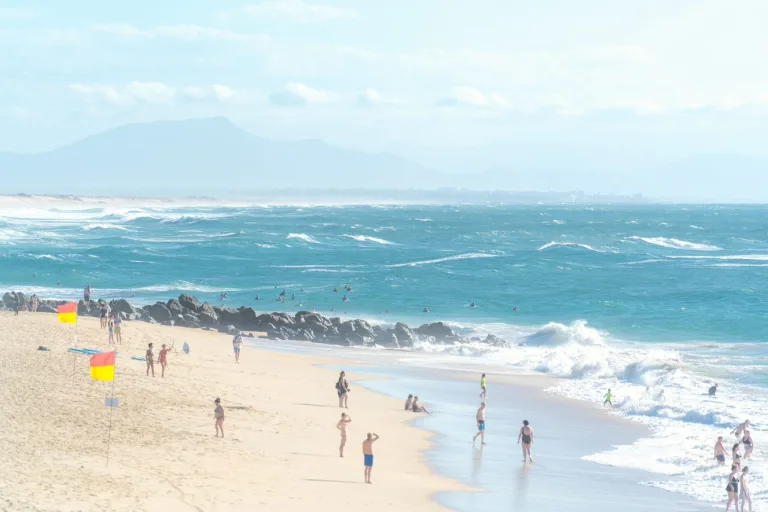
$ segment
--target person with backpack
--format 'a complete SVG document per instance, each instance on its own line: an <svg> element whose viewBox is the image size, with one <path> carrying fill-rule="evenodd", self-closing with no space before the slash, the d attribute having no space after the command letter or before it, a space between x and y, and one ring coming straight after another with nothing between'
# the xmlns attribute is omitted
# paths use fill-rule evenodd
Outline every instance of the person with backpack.
<svg viewBox="0 0 768 512"><path fill-rule="evenodd" d="M338 380L335 385L337 392L339 400L339 408L348 408L348 402L347 404L349 388L347 381L345 377L345 372L341 370Z"/></svg>

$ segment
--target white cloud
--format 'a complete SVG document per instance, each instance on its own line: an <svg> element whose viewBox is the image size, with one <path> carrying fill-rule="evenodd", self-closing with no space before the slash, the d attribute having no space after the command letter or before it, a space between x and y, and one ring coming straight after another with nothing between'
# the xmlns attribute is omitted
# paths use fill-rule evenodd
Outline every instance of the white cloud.
<svg viewBox="0 0 768 512"><path fill-rule="evenodd" d="M95 31L121 37L135 39L168 39L186 41L254 42L267 43L271 40L268 36L261 34L254 34L237 32L225 29L220 29L195 25L162 25L146 29L141 29L129 24L108 24L104 25L96 25L91 28Z"/></svg>
<svg viewBox="0 0 768 512"><path fill-rule="evenodd" d="M318 4L311 4L305 3L301 0L273 0L245 7L245 12L251 14L258 15L262 14L281 17L289 19L293 21L306 23L326 21L338 19L345 19L356 18L360 14L356 10Z"/></svg>
<svg viewBox="0 0 768 512"><path fill-rule="evenodd" d="M239 93L230 87L219 84L208 86L187 86L178 88L159 82L144 82L134 81L121 86L77 84L69 85L70 90L80 94L90 101L99 101L122 107L141 104L156 105L167 105L174 104L177 99L184 99L200 101L207 100L214 100L223 103L233 101Z"/></svg>
<svg viewBox="0 0 768 512"><path fill-rule="evenodd" d="M451 95L438 101L438 105L443 106L462 106L485 107L506 107L510 104L500 93L484 93L477 89L466 87L455 87Z"/></svg>
<svg viewBox="0 0 768 512"><path fill-rule="evenodd" d="M283 91L272 93L269 97L270 103L280 106L299 106L313 104L327 103L336 101L337 97L332 93L318 89L316 89L300 83L288 83Z"/></svg>

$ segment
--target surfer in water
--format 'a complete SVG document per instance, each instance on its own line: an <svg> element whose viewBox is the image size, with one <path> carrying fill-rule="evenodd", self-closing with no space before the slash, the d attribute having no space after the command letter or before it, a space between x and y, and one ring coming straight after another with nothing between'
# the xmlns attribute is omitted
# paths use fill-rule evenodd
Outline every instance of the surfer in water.
<svg viewBox="0 0 768 512"><path fill-rule="evenodd" d="M714 385L709 388L708 391L708 395L711 396L715 396L718 388L718 383L714 383Z"/></svg>
<svg viewBox="0 0 768 512"><path fill-rule="evenodd" d="M477 307L475 302L474 301L470 304L470 308L474 308Z"/></svg>
<svg viewBox="0 0 768 512"><path fill-rule="evenodd" d="M425 307L423 310L423 313L429 313L429 309Z"/></svg>

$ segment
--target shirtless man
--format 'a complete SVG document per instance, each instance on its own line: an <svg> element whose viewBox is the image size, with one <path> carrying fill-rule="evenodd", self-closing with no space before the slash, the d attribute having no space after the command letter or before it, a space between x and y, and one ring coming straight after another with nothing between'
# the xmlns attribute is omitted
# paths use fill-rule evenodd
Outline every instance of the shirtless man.
<svg viewBox="0 0 768 512"><path fill-rule="evenodd" d="M365 483L372 484L371 479L371 474L374 460L373 447L373 443L377 441L380 437L375 433L368 433L366 440L362 444L364 459L364 465L365 469L364 473L365 477Z"/></svg>
<svg viewBox="0 0 768 512"><path fill-rule="evenodd" d="M527 420L523 420L523 427L521 427L518 438L518 443L522 442L522 449L524 457L524 463L526 460L530 460L530 462L534 462L534 461L531 455L531 448L534 438L534 433Z"/></svg>
<svg viewBox="0 0 768 512"><path fill-rule="evenodd" d="M340 457L342 458L344 457L343 453L347 438L346 425L352 421L350 417L345 413L341 413L341 419L337 424L337 428L340 432L341 438L339 449Z"/></svg>
<svg viewBox="0 0 768 512"><path fill-rule="evenodd" d="M747 429L750 425L750 421L749 420L745 420L744 422L737 426L735 430L732 432L740 441L742 437L742 436Z"/></svg>
<svg viewBox="0 0 768 512"><path fill-rule="evenodd" d="M479 435L481 438L481 444L485 444L484 438L485 432L485 413L486 405L484 401L478 410L476 414L476 419L478 431L473 438L473 444Z"/></svg>
<svg viewBox="0 0 768 512"><path fill-rule="evenodd" d="M718 439L716 444L714 448L714 457L718 462L719 465L722 466L725 464L726 456L726 451L723 445L723 439L721 435Z"/></svg>
<svg viewBox="0 0 768 512"><path fill-rule="evenodd" d="M233 339L233 347L235 358L236 363L240 363L239 362L241 347L243 342L242 337L242 333L238 332Z"/></svg>

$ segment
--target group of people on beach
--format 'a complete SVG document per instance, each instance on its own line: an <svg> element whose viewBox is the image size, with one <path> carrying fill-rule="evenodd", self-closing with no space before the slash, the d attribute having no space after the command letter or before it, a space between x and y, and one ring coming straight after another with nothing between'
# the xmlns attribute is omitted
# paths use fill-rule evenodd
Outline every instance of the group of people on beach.
<svg viewBox="0 0 768 512"><path fill-rule="evenodd" d="M749 429L750 420L746 420L734 429L731 433L735 435L736 441L731 450L732 464L726 487L728 495L728 501L726 507L726 512L730 509L732 503L736 512L744 511L744 505L748 505L749 512L753 511L749 486L749 466L742 466L742 460L750 459L754 446ZM719 436L714 448L714 457L720 466L725 465L726 457L726 449L723 444L723 437ZM744 456L740 451L740 446L744 446Z"/></svg>

